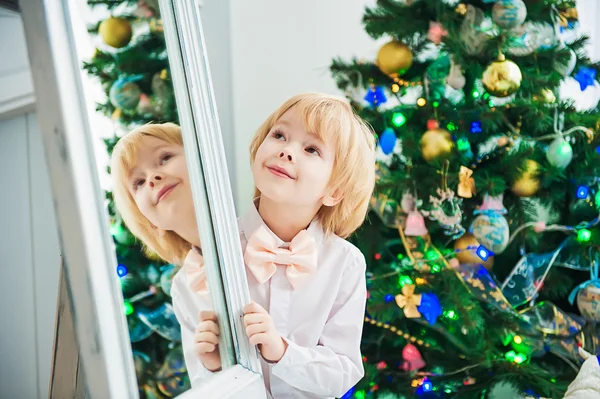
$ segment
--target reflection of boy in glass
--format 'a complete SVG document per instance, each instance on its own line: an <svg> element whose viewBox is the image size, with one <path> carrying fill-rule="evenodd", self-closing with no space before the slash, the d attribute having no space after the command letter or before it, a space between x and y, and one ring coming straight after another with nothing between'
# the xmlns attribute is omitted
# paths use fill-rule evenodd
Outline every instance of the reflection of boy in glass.
<svg viewBox="0 0 600 399"><path fill-rule="evenodd" d="M240 232L252 303L244 307L246 331L251 343L259 346L266 388L274 398L285 397L306 398L343 396L364 374L360 351L360 344L366 299L365 261L361 251L345 240L364 220L374 185L374 136L370 129L356 116L346 100L323 94L304 94L289 99L265 121L256 134L250 148L256 195L246 215L239 220ZM199 356L194 359L185 357L192 385L216 367L218 329L215 315L204 311L196 328L195 339L182 342L188 355L195 347ZM200 307L192 301L180 301L176 307L179 319L193 321ZM174 301L179 292L189 292L182 274L175 278L172 290Z"/></svg>

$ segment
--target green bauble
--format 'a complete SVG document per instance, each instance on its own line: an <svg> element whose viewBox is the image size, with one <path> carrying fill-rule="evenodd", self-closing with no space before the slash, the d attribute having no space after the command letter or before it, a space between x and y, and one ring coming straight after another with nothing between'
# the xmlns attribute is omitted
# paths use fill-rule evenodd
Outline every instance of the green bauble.
<svg viewBox="0 0 600 399"><path fill-rule="evenodd" d="M562 137L557 137L548 147L546 155L548 160L550 164L558 168L564 169L569 165L572 160L573 156L573 150L570 144Z"/></svg>

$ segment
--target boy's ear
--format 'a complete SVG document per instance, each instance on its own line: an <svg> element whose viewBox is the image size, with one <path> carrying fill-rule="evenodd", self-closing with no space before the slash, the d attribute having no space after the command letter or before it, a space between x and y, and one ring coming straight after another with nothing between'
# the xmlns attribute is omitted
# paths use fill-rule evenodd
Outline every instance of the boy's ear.
<svg viewBox="0 0 600 399"><path fill-rule="evenodd" d="M339 190L334 191L336 192L326 194L323 198L322 202L324 206L328 206L331 207L337 205L344 197L344 193Z"/></svg>

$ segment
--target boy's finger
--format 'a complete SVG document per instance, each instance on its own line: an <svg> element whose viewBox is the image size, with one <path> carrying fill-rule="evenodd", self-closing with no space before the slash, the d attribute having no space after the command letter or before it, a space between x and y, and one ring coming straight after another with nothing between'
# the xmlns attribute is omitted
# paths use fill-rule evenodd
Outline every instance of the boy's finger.
<svg viewBox="0 0 600 399"><path fill-rule="evenodd" d="M201 311L199 314L200 321L203 322L201 321L211 320L216 322L218 320L217 317L216 313L212 311Z"/></svg>
<svg viewBox="0 0 600 399"><path fill-rule="evenodd" d="M244 306L243 310L244 314L255 313L267 313L265 309L257 303L253 301L252 302Z"/></svg>
<svg viewBox="0 0 600 399"><path fill-rule="evenodd" d="M207 320L209 321L204 321L200 323L199 324L196 328L196 333L203 332L211 332L215 334L215 335L219 335L220 334L220 330L218 324L211 320Z"/></svg>

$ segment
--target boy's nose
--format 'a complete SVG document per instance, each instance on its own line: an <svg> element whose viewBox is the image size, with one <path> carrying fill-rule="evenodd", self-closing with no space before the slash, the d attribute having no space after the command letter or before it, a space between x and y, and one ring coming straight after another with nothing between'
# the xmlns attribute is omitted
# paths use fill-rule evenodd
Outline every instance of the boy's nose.
<svg viewBox="0 0 600 399"><path fill-rule="evenodd" d="M279 154L280 158L288 157L286 158L290 161L292 161L292 156L290 152L288 151L283 151Z"/></svg>
<svg viewBox="0 0 600 399"><path fill-rule="evenodd" d="M162 179L160 175L155 175L150 181L149 183L150 187L154 187L155 185L154 181L158 181L162 180Z"/></svg>

